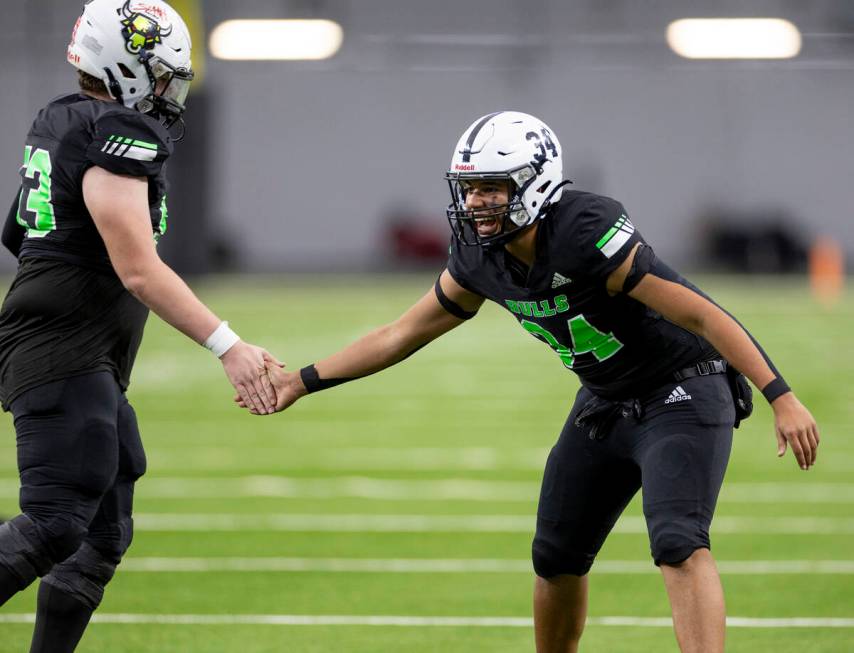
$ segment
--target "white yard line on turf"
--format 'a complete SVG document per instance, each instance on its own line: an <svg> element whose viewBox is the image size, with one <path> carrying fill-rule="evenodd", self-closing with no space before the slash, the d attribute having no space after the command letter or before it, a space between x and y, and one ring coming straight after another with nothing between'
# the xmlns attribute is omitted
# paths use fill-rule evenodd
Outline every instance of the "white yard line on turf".
<svg viewBox="0 0 854 653"><path fill-rule="evenodd" d="M348 498L402 502L407 501L436 501L459 500L475 502L517 502L529 504L537 501L540 484L536 481L510 481L449 478L445 479L386 479L356 476L310 478L260 475L220 478L208 477L145 477L138 484L139 499L187 499L258 498L331 499ZM738 503L813 504L817 503L854 504L854 483L725 483L720 498L721 503ZM0 478L0 496L17 497L19 484L17 478Z"/></svg>
<svg viewBox="0 0 854 653"><path fill-rule="evenodd" d="M486 447L335 447L307 449L299 449L289 452L271 448L270 455L278 455L275 465L281 469L360 470L388 471L393 470L539 470L543 469L548 453L548 448L528 447ZM226 445L188 448L195 460L228 461L233 459L233 449ZM152 449L152 464L155 469L174 469L176 465L174 456L164 457L158 461L157 449Z"/></svg>
<svg viewBox="0 0 854 653"><path fill-rule="evenodd" d="M323 478L302 478L267 476L249 476L235 479L154 479L141 481L140 492L149 496L151 490L158 497L186 497L196 489L201 496L231 497L235 496L322 499L352 498L400 501L443 501L451 499L482 501L535 502L539 492L539 483L522 481L488 481L473 479L381 479L358 476Z"/></svg>
<svg viewBox="0 0 854 653"><path fill-rule="evenodd" d="M406 573L533 573L530 560L510 559L405 559L312 558L257 557L247 558L132 557L123 560L121 569L127 572L301 572ZM736 561L717 561L718 570L727 575L798 574L854 574L854 560L740 560ZM605 560L594 563L593 574L658 574L659 570L650 561Z"/></svg>
<svg viewBox="0 0 854 653"><path fill-rule="evenodd" d="M535 515L436 515L414 514L313 514L280 513L240 514L158 513L138 513L134 515L135 529L143 531L244 531L325 532L457 532L532 533L535 525ZM738 517L720 516L713 522L712 533L719 534L854 534L854 518L813 517ZM614 533L635 534L647 532L644 518L636 516L623 516L615 527Z"/></svg>
<svg viewBox="0 0 854 653"><path fill-rule="evenodd" d="M530 628L534 625L529 617L457 617L445 616L423 617L416 616L326 615L297 615L157 614L97 613L92 618L92 622L104 624L217 625L335 626L453 627L497 627ZM737 628L854 628L854 618L813 618L809 617L773 618L727 617L727 626ZM673 627L671 619L618 616L588 617L587 626ZM0 623L35 623L35 614L0 614Z"/></svg>

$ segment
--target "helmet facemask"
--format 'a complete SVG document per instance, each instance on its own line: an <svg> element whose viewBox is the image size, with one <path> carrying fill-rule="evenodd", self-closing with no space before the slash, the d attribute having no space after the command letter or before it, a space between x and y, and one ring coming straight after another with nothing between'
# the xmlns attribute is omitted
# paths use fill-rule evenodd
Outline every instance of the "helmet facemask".
<svg viewBox="0 0 854 653"><path fill-rule="evenodd" d="M536 175L529 165L505 174L487 173L482 174L449 172L445 176L449 186L452 202L447 208L446 215L453 232L463 245L493 247L505 244L513 240L533 221L522 201L522 197L529 184L534 181ZM508 203L471 209L466 207L466 197L472 181L494 181L506 185L508 190ZM477 223L484 220L500 219L500 230L494 234L483 236L478 232Z"/></svg>
<svg viewBox="0 0 854 653"><path fill-rule="evenodd" d="M151 86L151 92L135 105L138 111L149 114L157 119L168 129L180 120L183 125L182 116L186 108L185 103L194 74L191 69L180 67L176 68L159 57L141 54L140 57L148 75ZM173 140L179 140L183 135L183 128L180 135ZM165 84L158 93L158 85L163 85L165 80Z"/></svg>

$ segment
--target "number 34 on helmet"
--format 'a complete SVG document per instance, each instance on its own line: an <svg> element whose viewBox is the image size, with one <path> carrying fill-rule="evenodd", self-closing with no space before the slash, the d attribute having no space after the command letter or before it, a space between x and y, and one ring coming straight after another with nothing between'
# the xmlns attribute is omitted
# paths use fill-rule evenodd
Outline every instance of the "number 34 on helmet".
<svg viewBox="0 0 854 653"><path fill-rule="evenodd" d="M560 143L550 128L536 117L521 112L503 111L482 116L466 129L455 148L449 169L445 176L449 184L452 202L446 213L454 235L465 245L497 246L510 241L522 230L547 214L549 208L560 199L563 186L571 182L563 179L562 154ZM476 180L494 180L509 184L509 198L506 205L489 207L490 216L500 212L503 224L497 234L480 236L474 223L478 218L477 212L466 208L466 196L469 185Z"/></svg>

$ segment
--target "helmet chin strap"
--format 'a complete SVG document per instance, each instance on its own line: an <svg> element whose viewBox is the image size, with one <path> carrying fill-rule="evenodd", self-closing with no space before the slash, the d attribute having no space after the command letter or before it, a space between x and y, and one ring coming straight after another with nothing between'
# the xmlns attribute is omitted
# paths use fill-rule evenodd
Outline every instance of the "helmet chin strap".
<svg viewBox="0 0 854 653"><path fill-rule="evenodd" d="M546 198L543 202L540 213L544 210L548 209L551 203L551 199L559 189L561 189L565 186L574 183L570 180L566 179L557 184L549 193ZM538 215L539 218L539 212Z"/></svg>
<svg viewBox="0 0 854 653"><path fill-rule="evenodd" d="M121 86L109 68L104 67L104 71L109 81L107 87L110 94L115 100L124 105L123 98L123 94Z"/></svg>
<svg viewBox="0 0 854 653"><path fill-rule="evenodd" d="M186 133L186 125L183 116L179 116L177 120L169 128L171 137L173 142L177 142L181 141L184 137ZM171 128L175 126L176 124L180 126L178 130L177 135L172 135Z"/></svg>

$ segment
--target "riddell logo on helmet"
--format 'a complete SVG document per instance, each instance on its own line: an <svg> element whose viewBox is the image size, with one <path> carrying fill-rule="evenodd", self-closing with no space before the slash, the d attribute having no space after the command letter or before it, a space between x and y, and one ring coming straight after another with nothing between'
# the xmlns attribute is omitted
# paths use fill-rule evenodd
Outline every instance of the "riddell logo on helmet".
<svg viewBox="0 0 854 653"><path fill-rule="evenodd" d="M474 164L455 164L454 169L458 171L474 171L476 167Z"/></svg>
<svg viewBox="0 0 854 653"><path fill-rule="evenodd" d="M76 66L80 64L80 56L71 50L75 46L76 42L77 33L82 20L82 16L80 16L75 23L72 33L70 42L67 49L67 61Z"/></svg>
<svg viewBox="0 0 854 653"><path fill-rule="evenodd" d="M146 13L159 20L164 22L168 20L168 17L163 8L155 4L144 2L136 2L131 5L131 10L137 12Z"/></svg>

